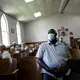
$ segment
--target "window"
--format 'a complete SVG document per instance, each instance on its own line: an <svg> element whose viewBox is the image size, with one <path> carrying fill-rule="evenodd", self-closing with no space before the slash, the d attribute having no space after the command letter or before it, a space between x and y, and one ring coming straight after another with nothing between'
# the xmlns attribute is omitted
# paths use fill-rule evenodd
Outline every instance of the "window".
<svg viewBox="0 0 80 80"><path fill-rule="evenodd" d="M16 25L17 33L18 44L21 44L22 40L21 39L21 31L19 22L18 21Z"/></svg>
<svg viewBox="0 0 80 80"><path fill-rule="evenodd" d="M10 45L9 36L8 23L5 15L4 13L1 17L1 28L2 38L2 42L5 46L9 46Z"/></svg>

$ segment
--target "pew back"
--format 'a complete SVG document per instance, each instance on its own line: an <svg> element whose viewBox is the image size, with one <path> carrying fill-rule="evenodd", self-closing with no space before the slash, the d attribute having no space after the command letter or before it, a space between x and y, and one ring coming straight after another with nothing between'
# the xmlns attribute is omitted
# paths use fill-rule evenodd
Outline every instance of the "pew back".
<svg viewBox="0 0 80 80"><path fill-rule="evenodd" d="M35 57L29 56L28 57L21 59L19 67L19 80L40 80L40 73L38 71L37 65Z"/></svg>

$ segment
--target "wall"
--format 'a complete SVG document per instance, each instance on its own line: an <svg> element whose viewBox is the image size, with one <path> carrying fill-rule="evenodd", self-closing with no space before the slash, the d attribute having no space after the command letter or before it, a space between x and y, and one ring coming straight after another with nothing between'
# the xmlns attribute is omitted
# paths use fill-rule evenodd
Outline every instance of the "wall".
<svg viewBox="0 0 80 80"><path fill-rule="evenodd" d="M7 15L6 15L7 18L7 21L8 21L8 27L9 27L9 38L10 38L10 44L12 44L12 42L16 42L17 43L17 31L16 31L16 23L17 23L17 20ZM20 23L20 26L21 26L21 38L22 38L22 42L24 42L24 36L23 35L24 35L24 27L22 23ZM0 45L2 43L2 40L1 40L1 29L0 29ZM11 33L11 29L14 29L14 33ZM2 12L0 12L0 18L3 13ZM0 23L0 26L1 26L1 23ZM1 21L0 21L1 22Z"/></svg>
<svg viewBox="0 0 80 80"><path fill-rule="evenodd" d="M6 15L8 22L9 30L10 34L9 32L10 36L10 43L15 42L17 43L17 35L16 26L17 20L16 20L11 17ZM21 30L21 34L22 42L24 42L24 28L22 27L24 27L22 23L20 23ZM11 33L11 29L14 29L15 31L15 33Z"/></svg>
<svg viewBox="0 0 80 80"><path fill-rule="evenodd" d="M30 42L43 41L47 40L47 33L50 28L52 28L56 30L58 30L61 26L65 26L64 27L69 29L70 32L71 30L74 34L74 37L80 37L80 33L79 35L80 29L80 15L70 15L64 14L66 15L62 14L60 15L52 15L48 17L43 18L29 23L25 25L25 30L24 28L25 32L25 42ZM69 38L65 38L68 43L69 43Z"/></svg>
<svg viewBox="0 0 80 80"><path fill-rule="evenodd" d="M21 34L22 42L24 42L24 24L20 23L21 29Z"/></svg>
<svg viewBox="0 0 80 80"><path fill-rule="evenodd" d="M17 21L11 17L10 17L6 15L8 21L9 33L10 41L10 45L12 42L16 42L17 44L17 36L16 27L16 23ZM11 33L11 29L14 29L14 33Z"/></svg>
<svg viewBox="0 0 80 80"><path fill-rule="evenodd" d="M1 24L0 27L0 45L2 42L1 31ZM0 18L2 14L2 13L1 11L0 14ZM0 20L0 25L1 23L1 18Z"/></svg>

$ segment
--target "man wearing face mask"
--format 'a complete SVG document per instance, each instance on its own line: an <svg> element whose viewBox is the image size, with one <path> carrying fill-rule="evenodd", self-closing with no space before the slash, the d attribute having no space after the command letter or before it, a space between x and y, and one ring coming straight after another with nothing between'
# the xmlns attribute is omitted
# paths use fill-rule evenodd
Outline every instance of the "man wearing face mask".
<svg viewBox="0 0 80 80"><path fill-rule="evenodd" d="M57 37L57 34L55 30L54 29L50 29L48 32L48 41L40 45L40 46L36 55L36 57L37 61L42 68L42 80L61 80L63 79L59 79L64 75L65 75L66 72L67 74L69 67L65 65L67 65L68 57L68 50L65 44L64 46L61 42L60 44L59 41L58 42L56 35ZM65 72L60 72L63 71ZM66 66L66 70L65 68Z"/></svg>

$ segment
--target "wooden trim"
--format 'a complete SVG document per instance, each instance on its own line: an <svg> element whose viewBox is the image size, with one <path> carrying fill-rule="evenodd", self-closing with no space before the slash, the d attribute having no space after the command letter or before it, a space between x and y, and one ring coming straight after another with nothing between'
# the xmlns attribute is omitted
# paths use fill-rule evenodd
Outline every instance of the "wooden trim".
<svg viewBox="0 0 80 80"><path fill-rule="evenodd" d="M46 42L47 41L41 41L37 42L27 42L24 44L34 44Z"/></svg>

